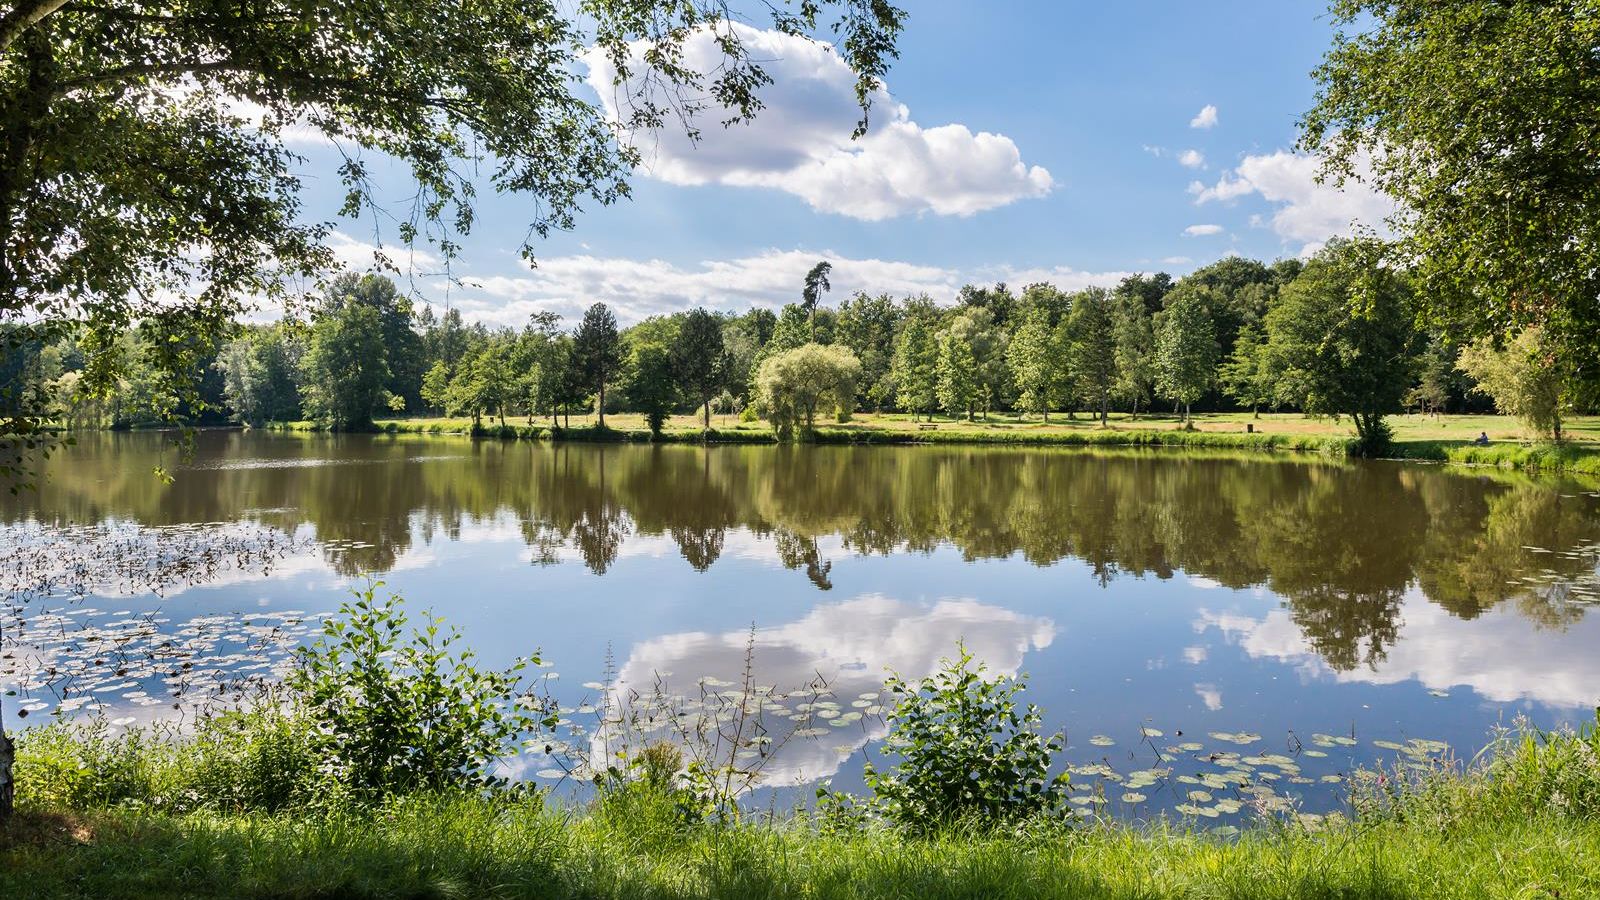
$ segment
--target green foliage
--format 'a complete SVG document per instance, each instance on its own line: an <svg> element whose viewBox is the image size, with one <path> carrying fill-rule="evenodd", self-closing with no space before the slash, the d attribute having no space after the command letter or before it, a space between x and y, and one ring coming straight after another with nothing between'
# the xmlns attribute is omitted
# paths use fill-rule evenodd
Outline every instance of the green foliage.
<svg viewBox="0 0 1600 900"><path fill-rule="evenodd" d="M1231 354L1218 368L1218 384L1222 391L1236 402L1258 413L1261 406L1274 404L1277 375L1273 369L1271 356L1261 330L1253 326L1248 326L1240 331Z"/></svg>
<svg viewBox="0 0 1600 900"><path fill-rule="evenodd" d="M897 342L892 364L892 376L897 388L897 404L915 414L930 412L937 398L939 350L937 336L926 316L912 314L908 316Z"/></svg>
<svg viewBox="0 0 1600 900"><path fill-rule="evenodd" d="M1190 424L1189 410L1192 403L1201 397L1213 382L1219 350L1213 321L1207 310L1206 299L1201 289L1184 290L1180 287L1167 296L1168 305L1155 319L1155 366L1159 391L1180 403L1184 409L1185 425Z"/></svg>
<svg viewBox="0 0 1600 900"><path fill-rule="evenodd" d="M631 408L644 414L652 436L660 437L665 420L678 401L678 389L673 377L674 369L673 359L668 349L656 343L640 343L632 349L627 367L628 381L625 387L626 396Z"/></svg>
<svg viewBox="0 0 1600 900"><path fill-rule="evenodd" d="M573 338L573 366L588 386L594 389L598 398L597 409L600 428L604 429L605 393L607 381L613 377L622 361L622 350L615 316L604 303L595 303L588 308Z"/></svg>
<svg viewBox="0 0 1600 900"><path fill-rule="evenodd" d="M855 296L840 305L835 330L836 342L847 347L856 355L862 366L862 376L858 384L858 405L879 411L895 403L895 382L892 371L895 346L895 334L901 320L901 310L888 294L872 296L858 292Z"/></svg>
<svg viewBox="0 0 1600 900"><path fill-rule="evenodd" d="M325 782L356 802L371 802L403 794L450 789L482 789L504 784L491 766L517 751L522 739L555 722L523 683L524 669L539 662L538 657L520 658L503 671L478 670L472 650L456 650L459 632L442 628L442 620L426 615L423 626L406 634L407 620L398 597L378 598L379 581L358 592L325 625L319 640L298 652L297 665L286 682L301 705Z"/></svg>
<svg viewBox="0 0 1600 900"><path fill-rule="evenodd" d="M973 348L974 324L968 316L958 316L937 337L936 392L940 405L949 416L956 417L965 414L969 421L973 418L974 407L979 398L980 385L977 360Z"/></svg>
<svg viewBox="0 0 1600 900"><path fill-rule="evenodd" d="M1026 687L1025 680L1002 675L990 678L963 646L957 660L946 660L942 670L913 684L892 676L884 686L897 700L888 717L890 727L882 752L894 762L887 770L868 762L864 776L876 806L891 823L913 834L925 834L954 826L991 827L1020 824L1034 818L1059 816L1067 809L1068 775L1050 776L1053 755L1064 747L1064 735L1044 736L1039 729L1042 717L1035 705L1020 706L1018 696Z"/></svg>
<svg viewBox="0 0 1600 900"><path fill-rule="evenodd" d="M1018 328L1009 345L1008 356L1018 393L1018 404L1022 409L1039 415L1047 422L1051 407L1061 394L1066 356L1060 340L1065 336L1062 329L1052 325L1046 309L1034 308L1027 312L1022 325Z"/></svg>
<svg viewBox="0 0 1600 900"><path fill-rule="evenodd" d="M1267 316L1268 352L1276 380L1275 395L1315 415L1349 415L1354 422L1363 455L1376 455L1388 449L1391 434L1382 417L1400 411L1412 368L1411 290L1404 277L1385 264L1386 246L1369 239L1332 240L1282 292L1281 300Z"/></svg>
<svg viewBox="0 0 1600 900"><path fill-rule="evenodd" d="M823 260L814 265L805 276L801 305L808 315L808 341L817 341L815 325L818 308L822 295L831 290L831 284L828 277L832 267L830 262Z"/></svg>
<svg viewBox="0 0 1600 900"><path fill-rule="evenodd" d="M281 325L271 328L253 328L223 347L214 365L224 376L223 398L238 422L255 425L270 421L293 421L301 416L296 380L300 347Z"/></svg>
<svg viewBox="0 0 1600 900"><path fill-rule="evenodd" d="M1092 288L1075 294L1067 322L1067 346L1069 362L1079 393L1098 409L1102 423L1106 421L1112 396L1118 383L1116 318L1112 298L1104 289Z"/></svg>
<svg viewBox="0 0 1600 900"><path fill-rule="evenodd" d="M420 395L424 403L432 410L446 414L452 411L449 392L450 380L449 368L443 360L436 360L425 374L420 391Z"/></svg>
<svg viewBox="0 0 1600 900"><path fill-rule="evenodd" d="M770 357L763 362L757 374L756 397L758 406L771 423L780 440L788 440L799 434L809 435L814 429L815 417L819 407L831 406L847 417L854 403L855 384L861 373L860 365L848 348L807 344L799 348Z"/></svg>
<svg viewBox="0 0 1600 900"><path fill-rule="evenodd" d="M302 360L302 404L308 417L334 429L356 429L370 427L374 413L381 405L389 375L380 313L372 306L356 302L341 301L327 306L313 323L309 344Z"/></svg>
<svg viewBox="0 0 1600 900"><path fill-rule="evenodd" d="M1117 378L1114 391L1117 397L1130 403L1136 418L1140 402L1150 402L1156 376L1154 361L1155 336L1146 298L1140 290L1145 281L1134 275L1118 286L1114 301L1114 329ZM1159 304L1159 295L1153 302Z"/></svg>
<svg viewBox="0 0 1600 900"><path fill-rule="evenodd" d="M728 362L723 337L723 327L721 318L703 308L695 308L684 317L670 351L671 375L687 394L697 399L704 412L704 426L709 429L712 398L726 385Z"/></svg>
<svg viewBox="0 0 1600 900"><path fill-rule="evenodd" d="M18 766L19 799L23 804L76 809L133 806L178 813L197 810L273 812L318 803L318 765L305 724L287 698L271 694L245 709L224 711L200 717L188 735L160 726L142 726L115 733L102 718L75 723L60 722L27 730L19 741Z"/></svg>
<svg viewBox="0 0 1600 900"><path fill-rule="evenodd" d="M113 348L119 333L137 321L162 333L151 359L165 408L195 405L198 375L234 316L254 299L294 300L296 283L313 283L333 266L328 227L302 216L302 158L286 145L300 129L326 135L346 151L336 173L322 172L345 190L340 215L388 220L367 158L395 160L415 183L413 207L394 216L402 245L430 244L448 260L475 223L475 200L481 189L520 194L532 215L520 250L531 257L533 238L573 226L583 202L610 203L628 196L627 176L640 156L616 129L660 129L669 117L694 136L701 112L727 123L751 119L771 78L745 42L727 36L737 13L718 3L622 0L575 7L496 0L466 6L431 0L227 8L196 0L94 3L24 0L0 17L0 325L29 322L50 341L81 328L90 353L81 388L101 397L128 374ZM773 29L833 41L853 73L864 135L867 111L895 54L904 13L880 0L821 0L769 11ZM35 444L49 443L44 406L0 409L0 463L12 467ZM390 392L415 407L422 368L403 331L391 328ZM613 72L625 115L619 124L573 71L602 63ZM707 35L716 63L708 70L682 62ZM373 266L404 264L405 254L378 249ZM347 419L322 396L320 414Z"/></svg>
<svg viewBox="0 0 1600 900"><path fill-rule="evenodd" d="M1471 336L1505 337L1528 326L1541 326L1581 383L1600 380L1600 182L1594 178L1596 121L1588 114L1600 93L1600 10L1592 0L1457 0L1336 0L1332 5L1335 41L1314 76L1319 84L1315 104L1303 119L1302 147L1321 156L1332 179L1359 179L1398 201L1397 220L1408 256L1418 262L1428 287L1421 295L1435 323L1452 328L1461 343Z"/></svg>
<svg viewBox="0 0 1600 900"><path fill-rule="evenodd" d="M1462 349L1456 365L1475 381L1474 392L1490 396L1501 413L1514 416L1536 433L1561 441L1563 420L1573 409L1572 383L1564 360L1544 329L1534 325L1505 341L1503 349L1498 349L1492 339L1484 338Z"/></svg>

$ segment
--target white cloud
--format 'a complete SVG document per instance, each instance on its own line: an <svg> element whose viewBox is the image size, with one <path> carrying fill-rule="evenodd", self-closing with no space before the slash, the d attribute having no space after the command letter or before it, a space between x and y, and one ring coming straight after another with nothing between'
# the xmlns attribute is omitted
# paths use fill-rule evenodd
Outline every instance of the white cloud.
<svg viewBox="0 0 1600 900"><path fill-rule="evenodd" d="M1179 163L1185 167L1190 168L1202 168L1205 164L1205 157L1201 151L1194 149L1188 149L1181 152L1177 158Z"/></svg>
<svg viewBox="0 0 1600 900"><path fill-rule="evenodd" d="M1286 241L1300 243L1303 256L1313 252L1331 237L1351 234L1358 224L1386 234L1385 220L1397 210L1392 200L1353 180L1341 188L1316 182L1321 163L1316 156L1279 151L1270 154L1246 156L1232 172L1224 173L1215 185L1209 187L1196 181L1188 187L1197 205L1215 201L1228 201L1256 193L1277 207L1270 220L1273 230ZM1367 171L1365 161L1358 165L1358 174Z"/></svg>
<svg viewBox="0 0 1600 900"><path fill-rule="evenodd" d="M633 137L644 152L647 172L661 180L682 185L720 184L774 188L800 197L817 210L869 221L922 213L965 216L1049 193L1055 181L1044 167L1025 165L1015 143L1004 135L972 130L960 123L923 127L911 119L908 108L881 90L874 97L872 128L861 140L850 140L859 115L854 96L855 76L830 45L735 24L738 37L775 82L762 90L763 111L750 123L722 129L720 110L710 110L703 116L701 140L695 144L678 128ZM616 70L600 52L590 52L588 80L613 121L625 117L630 87L613 85ZM706 73L714 70L722 59L711 33L702 31L685 42L683 65Z"/></svg>
<svg viewBox="0 0 1600 900"><path fill-rule="evenodd" d="M1194 685L1195 692L1209 711L1221 710L1223 705L1221 692L1215 685L1208 683L1200 683Z"/></svg>
<svg viewBox="0 0 1600 900"><path fill-rule="evenodd" d="M634 690L648 696L659 682L669 692L695 697L699 679L709 677L735 683L742 681L748 647L755 684L790 691L822 677L834 699L848 712L852 701L865 692L879 692L889 671L911 681L932 673L961 644L995 673L1016 674L1027 651L1049 647L1059 629L1051 620L1018 613L968 599L944 599L928 605L874 595L866 595L843 603L819 605L797 621L752 632L744 628L722 633L690 632L665 635L636 644L618 671L612 697L625 698ZM762 770L762 781L769 786L793 785L833 775L850 754L886 731L882 720L871 716L819 739L784 740L784 733L771 732L776 750Z"/></svg>
<svg viewBox="0 0 1600 900"><path fill-rule="evenodd" d="M899 295L926 293L940 301L951 301L962 284L1004 281L1014 287L1045 280L1067 291L1092 286L1113 286L1128 274L1123 272L1086 272L1066 267L992 267L964 270L873 258L855 259L828 252L770 250L761 254L682 266L663 260L582 255L542 258L535 269L513 276L463 276L464 288L451 293L451 302L468 319L508 325L522 324L533 311L550 310L574 320L592 302L606 302L625 325L653 315L700 307L741 311L752 306L776 307L798 301L805 274L820 258L833 262L831 299L834 303L858 290Z"/></svg>
<svg viewBox="0 0 1600 900"><path fill-rule="evenodd" d="M1209 236L1222 233L1224 229L1221 225L1215 224L1195 224L1185 228L1183 234L1188 237Z"/></svg>
<svg viewBox="0 0 1600 900"><path fill-rule="evenodd" d="M1215 105L1208 104L1201 109L1198 114L1190 120L1190 128L1207 129L1214 127L1218 122L1218 111Z"/></svg>
<svg viewBox="0 0 1600 900"><path fill-rule="evenodd" d="M1194 261L1191 257L1178 255L1180 256L1170 256L1162 258L1160 261L1163 265L1177 266L1190 264Z"/></svg>
<svg viewBox="0 0 1600 900"><path fill-rule="evenodd" d="M379 258L384 258L404 270L433 269L442 265L439 257L423 250L410 248L401 243L387 244L380 248L376 243L362 240L340 231L333 231L328 236L328 246L339 266L358 271L364 271L380 265Z"/></svg>
<svg viewBox="0 0 1600 900"><path fill-rule="evenodd" d="M1332 672L1285 609L1275 609L1258 619L1248 615L1201 610L1194 624L1198 633L1214 627L1253 658L1274 659L1295 665L1309 675L1339 681L1382 685L1415 682L1431 690L1467 687L1486 700L1501 703L1529 700L1560 708L1589 708L1600 702L1600 657L1593 648L1600 645L1600 616L1591 615L1560 631L1545 630L1507 604L1490 610L1474 620L1460 619L1414 590L1407 593L1400 615L1403 628L1398 639L1373 666Z"/></svg>

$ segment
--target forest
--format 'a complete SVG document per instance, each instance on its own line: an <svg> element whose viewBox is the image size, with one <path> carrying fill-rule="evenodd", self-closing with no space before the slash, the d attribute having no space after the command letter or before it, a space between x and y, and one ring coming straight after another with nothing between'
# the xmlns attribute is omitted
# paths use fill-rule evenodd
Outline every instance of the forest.
<svg viewBox="0 0 1600 900"><path fill-rule="evenodd" d="M782 438L804 437L821 417L845 422L857 410L972 419L1003 410L1038 418L1084 413L1105 423L1110 411L1170 410L1187 424L1192 410L1287 410L1351 420L1363 451L1382 452L1390 435L1383 417L1406 410L1433 413L1495 410L1518 417L1537 436L1560 441L1564 418L1587 409L1578 384L1537 325L1501 341L1461 342L1420 316L1411 278L1375 239L1336 240L1310 259L1253 260L1231 255L1177 279L1165 273L1130 275L1114 287L1064 291L1050 284L965 286L955 298L857 293L834 306L825 304L831 264L820 261L797 288L798 300L778 310L711 311L701 308L646 319L623 329L605 303L594 303L573 328L549 311L537 313L520 329L465 321L459 311L404 292L384 274L346 272L334 279L309 314L269 324L234 324L229 340L193 359L190 393L175 393L148 362L161 337L138 325L122 331L114 349L124 373L104 398L86 403L76 390L87 355L73 334L7 357L3 395L44 397L62 423L73 428L127 428L171 421L249 424L308 420L334 430L364 430L379 416L427 415L566 424L578 413L641 412L656 433L673 413L729 414L766 419Z"/></svg>

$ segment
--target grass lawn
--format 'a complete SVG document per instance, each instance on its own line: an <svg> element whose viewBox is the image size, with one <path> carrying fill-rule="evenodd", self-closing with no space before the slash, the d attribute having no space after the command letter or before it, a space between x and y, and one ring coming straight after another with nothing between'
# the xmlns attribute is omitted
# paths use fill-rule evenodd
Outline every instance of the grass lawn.
<svg viewBox="0 0 1600 900"><path fill-rule="evenodd" d="M945 417L915 421L906 414L857 414L850 422L818 421L815 439L821 443L912 443L1181 448L1193 450L1304 451L1343 456L1354 452L1354 433L1348 422L1290 414L1217 413L1196 415L1193 430L1184 430L1179 419L1170 415L1112 416L1106 427L1084 413L1070 419L1056 413L1048 423L1014 414L996 414L973 421ZM1578 417L1568 423L1563 444L1529 440L1520 424L1510 417L1485 415L1439 416L1400 415L1389 419L1395 438L1388 453L1397 458L1600 476L1600 416ZM484 436L511 438L557 437L572 440L650 440L645 421L640 414L620 413L606 416L607 433L595 433L595 416L571 416L569 429L553 435L547 421L508 420L503 428L497 420L483 420ZM741 422L736 416L712 416L712 442L769 443L775 438L765 422ZM379 420L378 429L392 433L470 433L474 425L469 418L416 418ZM679 415L666 422L664 440L695 443L705 438L700 417ZM310 423L288 423L274 427L295 431L316 430ZM1470 443L1482 432L1492 441L1485 447Z"/></svg>
<svg viewBox="0 0 1600 900"><path fill-rule="evenodd" d="M950 834L917 840L886 832L831 837L794 825L669 830L592 815L571 817L530 804L518 806L457 799L407 802L369 817L309 817L109 811L90 814L30 813L21 823L26 836L0 854L0 896L7 898L232 897L249 898L389 897L658 898L818 898L906 900L1064 898L1237 898L1241 900L1451 900L1506 898L1549 900L1600 896L1600 821L1540 816L1368 823L1308 831L1292 826L1253 829L1236 838L1219 837L1178 825L1104 826L1020 836Z"/></svg>
<svg viewBox="0 0 1600 900"><path fill-rule="evenodd" d="M989 434L1068 434L1103 431L1098 421L1081 412L1069 420L1057 412L1048 423L1010 413L995 413L973 422L936 415L932 422L914 421L906 414L859 413L848 423L819 421L818 426L840 431L883 431L917 433L928 423L936 427L926 431ZM1428 416L1400 415L1389 418L1397 441L1470 441L1485 431L1493 442L1527 442L1525 429L1514 418L1494 415ZM1243 434L1251 424L1256 433L1297 436L1350 437L1354 432L1348 420L1315 419L1296 413L1263 413L1258 419L1246 412L1195 414L1195 430L1208 433ZM1156 430L1173 431L1182 429L1181 419L1170 415L1141 415L1135 421L1125 413L1112 413L1109 424L1110 431ZM379 421L380 428L392 421L406 430L429 428L446 431L467 431L472 427L470 418L418 418ZM1600 416L1576 417L1566 425L1570 441L1600 447ZM763 422L742 423L735 415L712 415L712 427L719 431L764 433L771 429ZM607 426L621 430L645 430L643 415L617 412L606 416ZM703 421L700 416L679 415L671 417L664 428L669 432L699 432ZM571 416L572 428L589 428L597 423L594 415ZM510 418L508 425L526 425L526 419ZM548 419L536 419L535 424L548 425ZM498 424L498 420L485 419L485 424Z"/></svg>

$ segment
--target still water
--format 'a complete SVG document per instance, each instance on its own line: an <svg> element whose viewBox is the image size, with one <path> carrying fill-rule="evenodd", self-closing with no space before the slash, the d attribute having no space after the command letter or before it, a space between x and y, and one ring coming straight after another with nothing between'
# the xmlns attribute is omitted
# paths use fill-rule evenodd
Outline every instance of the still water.
<svg viewBox="0 0 1600 900"><path fill-rule="evenodd" d="M549 688L573 709L588 711L602 682L643 694L653 685L739 684L750 648L756 682L786 690L822 679L835 699L828 725L782 745L762 773L764 785L793 788L825 777L850 790L883 727L874 698L885 672L920 678L963 644L994 671L1031 675L1030 697L1069 738L1068 757L1087 781L1115 771L1110 800L1164 791L1168 804L1222 783L1215 772L1257 772L1310 809L1336 807L1350 768L1408 758L1396 748L1445 742L1466 756L1521 714L1543 728L1587 719L1600 698L1600 494L1593 483L1443 467L1283 457L968 448L600 446L392 436L308 436L218 431L200 433L189 455L165 434L89 434L47 462L39 491L0 499L0 569L36 588L6 628L6 715L96 711L124 725L172 714L181 687L155 664L137 665L141 647L182 645L196 664L181 689L200 696L238 670L270 671L283 663L260 638L294 643L371 575L417 608L442 613L491 664L538 649L560 677ZM112 571L132 557L164 574L154 581ZM61 693L67 677L89 685Z"/></svg>

